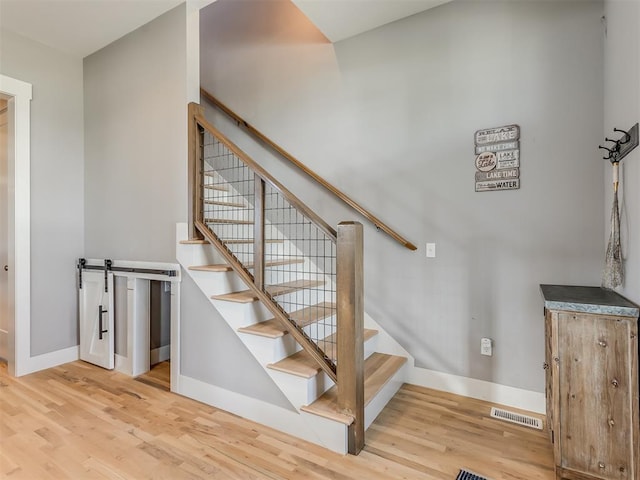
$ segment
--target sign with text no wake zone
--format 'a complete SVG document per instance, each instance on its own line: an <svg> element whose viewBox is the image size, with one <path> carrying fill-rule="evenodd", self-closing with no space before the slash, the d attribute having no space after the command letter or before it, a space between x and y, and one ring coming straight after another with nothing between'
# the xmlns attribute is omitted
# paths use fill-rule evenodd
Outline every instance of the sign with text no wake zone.
<svg viewBox="0 0 640 480"><path fill-rule="evenodd" d="M476 131L474 137L476 170L475 175L475 192L519 189L520 185L520 160L519 149L520 129L519 125L509 125L505 126L485 129Z"/></svg>

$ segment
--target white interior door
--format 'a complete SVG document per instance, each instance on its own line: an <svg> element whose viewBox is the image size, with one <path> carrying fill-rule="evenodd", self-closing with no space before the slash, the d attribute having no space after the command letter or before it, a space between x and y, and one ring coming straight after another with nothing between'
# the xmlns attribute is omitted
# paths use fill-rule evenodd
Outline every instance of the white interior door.
<svg viewBox="0 0 640 480"><path fill-rule="evenodd" d="M9 285L8 276L8 203L8 150L7 135L8 123L7 104L6 100L0 99L0 358L8 359L8 330L9 326L8 289Z"/></svg>
<svg viewBox="0 0 640 480"><path fill-rule="evenodd" d="M109 271L106 280L106 290L104 271L83 270L81 287L79 291L80 315L80 359L107 369L113 369L115 365L114 336L114 287L113 274Z"/></svg>

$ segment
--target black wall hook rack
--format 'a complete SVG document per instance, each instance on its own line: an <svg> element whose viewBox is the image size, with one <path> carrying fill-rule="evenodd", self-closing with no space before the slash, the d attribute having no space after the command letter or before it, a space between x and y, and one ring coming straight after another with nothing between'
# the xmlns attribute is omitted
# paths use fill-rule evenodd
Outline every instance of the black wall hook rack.
<svg viewBox="0 0 640 480"><path fill-rule="evenodd" d="M602 159L611 160L611 163L618 163L625 157L635 148L638 146L639 140L639 125L637 122L631 129L627 131L616 128L613 129L614 132L622 133L624 135L618 139L613 139L605 138L605 141L613 143L612 148L609 148L599 145L599 148L607 151L609 154Z"/></svg>

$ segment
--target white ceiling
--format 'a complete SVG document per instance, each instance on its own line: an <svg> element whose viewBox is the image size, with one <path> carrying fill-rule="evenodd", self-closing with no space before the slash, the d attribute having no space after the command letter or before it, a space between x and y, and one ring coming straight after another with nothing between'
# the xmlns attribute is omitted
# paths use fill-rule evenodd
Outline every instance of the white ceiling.
<svg viewBox="0 0 640 480"><path fill-rule="evenodd" d="M14 32L75 56L84 57L102 48L183 2L185 0L0 0L0 27Z"/></svg>
<svg viewBox="0 0 640 480"><path fill-rule="evenodd" d="M84 57L91 54L150 21L183 2L185 0L0 0L0 28L11 30L21 35L75 56ZM451 0L292 0L331 42L335 42L439 5ZM204 5L214 0L200 0Z"/></svg>
<svg viewBox="0 0 640 480"><path fill-rule="evenodd" d="M291 0L316 26L331 42L336 42L378 27L451 1L452 0Z"/></svg>

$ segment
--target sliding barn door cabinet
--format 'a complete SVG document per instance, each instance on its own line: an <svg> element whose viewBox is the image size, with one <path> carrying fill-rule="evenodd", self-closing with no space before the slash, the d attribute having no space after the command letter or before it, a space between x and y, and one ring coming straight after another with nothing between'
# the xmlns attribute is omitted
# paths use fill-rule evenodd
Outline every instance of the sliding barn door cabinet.
<svg viewBox="0 0 640 480"><path fill-rule="evenodd" d="M638 306L612 291L596 287L540 285L545 302L545 353L547 422L553 447L557 480L640 480L639 440L638 345Z"/></svg>

